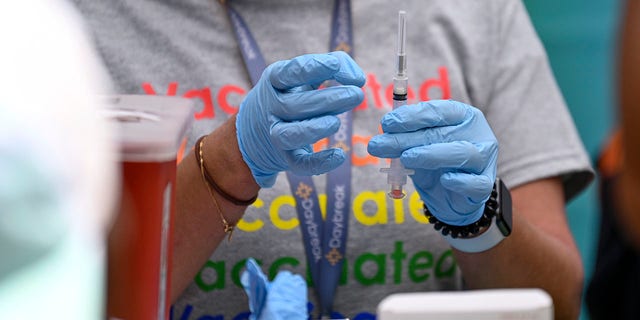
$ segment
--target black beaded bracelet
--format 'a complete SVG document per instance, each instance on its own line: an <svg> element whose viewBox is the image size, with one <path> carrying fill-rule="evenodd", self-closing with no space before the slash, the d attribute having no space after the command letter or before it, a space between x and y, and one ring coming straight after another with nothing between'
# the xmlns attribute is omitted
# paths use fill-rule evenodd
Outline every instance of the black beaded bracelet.
<svg viewBox="0 0 640 320"><path fill-rule="evenodd" d="M449 225L437 219L429 210L425 203L423 204L424 212L430 223L433 224L435 230L440 231L445 236L449 235L452 238L465 238L472 237L487 229L491 223L491 220L496 216L498 207L498 201L497 199L498 193L496 189L497 184L494 184L490 197L486 202L483 214L479 220L468 225L461 226Z"/></svg>

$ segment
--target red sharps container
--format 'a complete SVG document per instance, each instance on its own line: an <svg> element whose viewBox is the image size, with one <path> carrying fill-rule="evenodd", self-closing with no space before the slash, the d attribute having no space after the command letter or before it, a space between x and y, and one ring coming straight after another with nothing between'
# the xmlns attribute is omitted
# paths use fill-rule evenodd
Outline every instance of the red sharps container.
<svg viewBox="0 0 640 320"><path fill-rule="evenodd" d="M120 148L121 180L121 193L119 209L108 236L107 297L107 319L138 320L156 319L163 320L169 318L172 245L172 222L175 209L175 200L177 155L193 116L192 100L175 97L135 95L117 95L108 97L108 117L116 122Z"/></svg>

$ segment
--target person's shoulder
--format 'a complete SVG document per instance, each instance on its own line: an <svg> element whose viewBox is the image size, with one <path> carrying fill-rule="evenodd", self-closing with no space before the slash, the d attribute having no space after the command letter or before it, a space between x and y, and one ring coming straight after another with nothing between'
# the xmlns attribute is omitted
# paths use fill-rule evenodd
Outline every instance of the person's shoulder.
<svg viewBox="0 0 640 320"><path fill-rule="evenodd" d="M450 18L458 18L462 17L469 18L475 18L486 23L493 23L497 21L507 20L526 12L526 8L522 0L489 0L479 1L457 0L439 0L431 3L436 7L443 11L449 13Z"/></svg>

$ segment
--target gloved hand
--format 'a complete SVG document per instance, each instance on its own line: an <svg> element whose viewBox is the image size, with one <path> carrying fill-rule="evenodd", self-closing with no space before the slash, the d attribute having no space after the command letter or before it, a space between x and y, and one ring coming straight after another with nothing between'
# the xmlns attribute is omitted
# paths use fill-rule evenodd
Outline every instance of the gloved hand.
<svg viewBox="0 0 640 320"><path fill-rule="evenodd" d="M237 136L240 150L256 181L262 187L269 187L274 184L278 172L288 170L299 175L312 175L321 174L336 168L343 163L345 156L341 149L328 149L313 154L311 144L336 132L340 126L340 122L336 115L352 109L360 104L365 96L360 88L365 82L364 73L348 54L341 51L325 54L311 54L299 56L290 60L275 62L266 68L257 84L248 94L241 104L236 121ZM335 80L343 85L316 90L325 80Z"/></svg>
<svg viewBox="0 0 640 320"><path fill-rule="evenodd" d="M489 197L496 177L496 169L498 153L498 143L490 127L481 111L464 103L448 100L437 100L399 107L385 115L381 121L383 133L372 138L368 145L368 152L372 155L385 158L399 158L405 167L415 170L415 174L411 176L417 191L433 215L441 221L451 225L467 225L479 220L483 213L484 204Z"/></svg>
<svg viewBox="0 0 640 320"><path fill-rule="evenodd" d="M280 271L277 275L273 282L269 283L268 279L262 272L255 260L250 258L246 263L246 269L241 276L241 282L248 296L251 313L250 320L295 319L308 319L307 304L307 287L303 278L299 275L295 275L288 271Z"/></svg>

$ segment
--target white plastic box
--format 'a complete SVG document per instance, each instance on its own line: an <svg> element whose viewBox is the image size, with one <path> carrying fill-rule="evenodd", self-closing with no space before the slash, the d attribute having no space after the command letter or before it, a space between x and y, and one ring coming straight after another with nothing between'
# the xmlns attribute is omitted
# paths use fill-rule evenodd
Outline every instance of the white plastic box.
<svg viewBox="0 0 640 320"><path fill-rule="evenodd" d="M420 319L441 320L462 320L472 319L476 320L493 319L506 320L510 319L527 320L553 320L553 305L551 297L544 291L539 289L495 289L493 290L479 290L393 294L384 299L378 306L378 320L416 320Z"/></svg>

